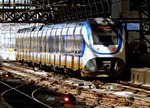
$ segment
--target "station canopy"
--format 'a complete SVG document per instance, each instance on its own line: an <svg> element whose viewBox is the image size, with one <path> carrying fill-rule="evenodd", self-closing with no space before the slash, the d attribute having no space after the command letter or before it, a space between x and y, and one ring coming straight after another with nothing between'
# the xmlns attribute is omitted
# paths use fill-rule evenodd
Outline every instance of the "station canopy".
<svg viewBox="0 0 150 108"><path fill-rule="evenodd" d="M0 0L0 22L36 22L43 23L41 22L48 23L60 22L69 21L73 21L78 20L95 17L109 17L111 12L111 0Z"/></svg>

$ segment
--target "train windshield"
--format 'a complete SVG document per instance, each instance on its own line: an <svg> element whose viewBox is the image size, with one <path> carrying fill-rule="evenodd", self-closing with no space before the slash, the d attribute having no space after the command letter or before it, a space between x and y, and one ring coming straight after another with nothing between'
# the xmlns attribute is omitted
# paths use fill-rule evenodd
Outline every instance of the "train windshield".
<svg viewBox="0 0 150 108"><path fill-rule="evenodd" d="M101 25L99 26L95 25L97 26L92 26L92 30L93 44L96 45L102 45L106 46L113 45L117 45L118 43L118 42L117 27L110 25L112 26L108 25Z"/></svg>

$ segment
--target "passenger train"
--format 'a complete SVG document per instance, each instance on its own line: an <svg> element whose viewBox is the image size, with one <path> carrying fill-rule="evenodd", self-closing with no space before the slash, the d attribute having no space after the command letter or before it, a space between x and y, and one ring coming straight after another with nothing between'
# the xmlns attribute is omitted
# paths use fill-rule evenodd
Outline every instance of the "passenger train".
<svg viewBox="0 0 150 108"><path fill-rule="evenodd" d="M68 23L52 24L45 25L21 29L18 31L16 39L16 60L23 62L32 63L33 65L38 64L43 67L48 66L66 73L70 72L75 73L80 73L81 76L100 77L118 77L121 73L124 68L125 64L125 35L124 31L122 27L117 19L103 18L90 18L85 20L77 22Z"/></svg>

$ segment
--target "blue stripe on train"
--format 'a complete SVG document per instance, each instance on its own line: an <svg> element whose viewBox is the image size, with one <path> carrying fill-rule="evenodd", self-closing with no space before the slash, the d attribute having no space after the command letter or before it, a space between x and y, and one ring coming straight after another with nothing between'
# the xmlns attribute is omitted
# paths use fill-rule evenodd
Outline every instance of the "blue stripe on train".
<svg viewBox="0 0 150 108"><path fill-rule="evenodd" d="M97 51L93 48L91 44L92 42L91 43L92 38L91 40L92 36L92 34L90 25L87 21L85 25L86 26L88 39L90 44L90 47L95 53L105 55L114 54L119 52L121 48L123 40L122 41L122 37L123 33L122 32L118 32L119 35L118 40L118 47L116 51L111 53L101 53Z"/></svg>

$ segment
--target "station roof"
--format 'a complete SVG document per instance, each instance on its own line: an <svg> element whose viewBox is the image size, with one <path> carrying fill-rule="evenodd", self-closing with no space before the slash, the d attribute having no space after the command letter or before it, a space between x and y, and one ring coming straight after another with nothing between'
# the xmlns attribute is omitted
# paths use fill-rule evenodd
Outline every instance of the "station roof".
<svg viewBox="0 0 150 108"><path fill-rule="evenodd" d="M0 13L4 15L0 16L0 22L29 22L50 23L69 21L79 20L88 18L97 17L106 17L110 16L111 6L111 0L0 0Z"/></svg>

